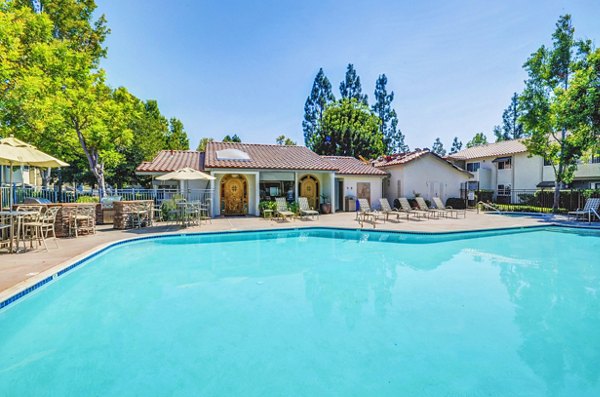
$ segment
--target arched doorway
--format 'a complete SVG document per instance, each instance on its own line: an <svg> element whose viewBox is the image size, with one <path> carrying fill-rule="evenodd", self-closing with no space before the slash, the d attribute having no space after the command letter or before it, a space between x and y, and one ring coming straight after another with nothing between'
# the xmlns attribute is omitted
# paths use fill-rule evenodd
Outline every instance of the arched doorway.
<svg viewBox="0 0 600 397"><path fill-rule="evenodd" d="M247 179L242 175L225 175L221 181L221 215L243 215L247 214L248 204L248 188Z"/></svg>
<svg viewBox="0 0 600 397"><path fill-rule="evenodd" d="M318 208L319 200L318 201L319 193L319 183L317 178L311 175L306 175L300 179L300 184L299 189L300 197L307 197L309 205L313 208Z"/></svg>

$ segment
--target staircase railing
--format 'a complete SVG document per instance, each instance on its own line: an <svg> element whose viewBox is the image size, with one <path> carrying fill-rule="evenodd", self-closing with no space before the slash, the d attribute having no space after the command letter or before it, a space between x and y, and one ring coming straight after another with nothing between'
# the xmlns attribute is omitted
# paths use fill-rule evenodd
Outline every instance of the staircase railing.
<svg viewBox="0 0 600 397"><path fill-rule="evenodd" d="M501 214L502 212L497 208L489 203L483 202L484 201L479 201L477 204L477 213L481 212L480 211L480 206L482 206L496 212L496 213Z"/></svg>

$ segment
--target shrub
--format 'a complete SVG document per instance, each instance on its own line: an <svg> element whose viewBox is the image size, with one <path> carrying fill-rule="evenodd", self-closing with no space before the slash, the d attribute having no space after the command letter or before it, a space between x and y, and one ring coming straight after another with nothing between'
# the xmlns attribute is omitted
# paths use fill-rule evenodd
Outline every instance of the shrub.
<svg viewBox="0 0 600 397"><path fill-rule="evenodd" d="M95 196L79 196L76 201L78 203L98 203L99 201L99 197Z"/></svg>
<svg viewBox="0 0 600 397"><path fill-rule="evenodd" d="M259 206L260 214L262 215L264 214L264 210L270 210L275 211L277 207L277 205L275 201L263 200L259 202Z"/></svg>

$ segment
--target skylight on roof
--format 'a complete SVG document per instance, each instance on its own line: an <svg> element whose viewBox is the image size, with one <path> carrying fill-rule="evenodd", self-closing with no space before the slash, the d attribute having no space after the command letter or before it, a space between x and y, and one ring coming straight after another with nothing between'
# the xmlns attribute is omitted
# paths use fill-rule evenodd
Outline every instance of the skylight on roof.
<svg viewBox="0 0 600 397"><path fill-rule="evenodd" d="M225 149L216 151L217 160L224 160L243 161L247 161L251 160L249 154L243 151L236 149Z"/></svg>

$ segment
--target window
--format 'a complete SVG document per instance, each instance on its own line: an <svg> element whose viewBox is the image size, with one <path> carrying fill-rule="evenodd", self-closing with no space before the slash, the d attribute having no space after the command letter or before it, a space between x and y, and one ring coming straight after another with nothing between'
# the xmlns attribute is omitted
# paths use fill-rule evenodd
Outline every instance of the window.
<svg viewBox="0 0 600 397"><path fill-rule="evenodd" d="M472 172L477 172L480 168L480 163L479 162L475 162L471 163L466 163L467 171Z"/></svg>
<svg viewBox="0 0 600 397"><path fill-rule="evenodd" d="M497 195L500 196L510 196L511 194L511 186L509 185L504 185L500 184L502 185L498 185L497 190Z"/></svg>
<svg viewBox="0 0 600 397"><path fill-rule="evenodd" d="M287 201L294 201L294 181L261 181L259 185L260 189L260 200L266 200L271 201L278 197L285 197Z"/></svg>
<svg viewBox="0 0 600 397"><path fill-rule="evenodd" d="M552 164L552 162L550 160L546 159L544 159L544 161L543 165L546 166L551 166Z"/></svg>
<svg viewBox="0 0 600 397"><path fill-rule="evenodd" d="M512 160L513 159L509 158L498 162L498 168L499 170L504 169L511 169L512 167Z"/></svg>
<svg viewBox="0 0 600 397"><path fill-rule="evenodd" d="M592 155L591 160L590 158L590 163L593 164L599 164L600 162L600 156L598 155Z"/></svg>

